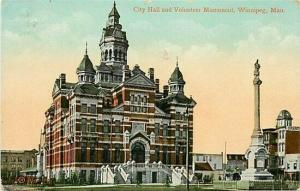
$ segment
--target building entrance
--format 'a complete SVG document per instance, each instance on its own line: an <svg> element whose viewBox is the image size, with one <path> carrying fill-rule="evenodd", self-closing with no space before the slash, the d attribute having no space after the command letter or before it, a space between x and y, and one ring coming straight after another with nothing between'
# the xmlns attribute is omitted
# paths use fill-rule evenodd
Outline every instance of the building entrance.
<svg viewBox="0 0 300 191"><path fill-rule="evenodd" d="M139 142L137 142L133 144L131 149L131 153L132 159L133 160L137 163L144 163L145 161L145 148L143 144Z"/></svg>

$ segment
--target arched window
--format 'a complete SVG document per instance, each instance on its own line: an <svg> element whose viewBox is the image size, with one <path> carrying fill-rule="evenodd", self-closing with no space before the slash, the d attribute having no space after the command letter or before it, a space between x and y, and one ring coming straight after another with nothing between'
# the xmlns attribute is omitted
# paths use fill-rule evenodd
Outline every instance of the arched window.
<svg viewBox="0 0 300 191"><path fill-rule="evenodd" d="M111 60L112 56L112 50L110 48L109 53L109 60Z"/></svg>
<svg viewBox="0 0 300 191"><path fill-rule="evenodd" d="M110 160L109 146L106 144L105 146L104 144L103 151L103 156L102 154L103 158L103 163L108 163Z"/></svg>
<svg viewBox="0 0 300 191"><path fill-rule="evenodd" d="M105 59L104 57L105 61L107 61L108 57L108 50L105 50Z"/></svg>
<svg viewBox="0 0 300 191"><path fill-rule="evenodd" d="M116 144L115 149L115 162L117 163L121 163L122 161L122 157L123 159L122 154L122 150L121 152L122 147L121 144Z"/></svg>
<svg viewBox="0 0 300 191"><path fill-rule="evenodd" d="M119 60L121 61L123 56L121 50L119 50Z"/></svg>
<svg viewBox="0 0 300 191"><path fill-rule="evenodd" d="M118 58L117 52L118 53L116 49L114 51L114 59L117 60Z"/></svg>

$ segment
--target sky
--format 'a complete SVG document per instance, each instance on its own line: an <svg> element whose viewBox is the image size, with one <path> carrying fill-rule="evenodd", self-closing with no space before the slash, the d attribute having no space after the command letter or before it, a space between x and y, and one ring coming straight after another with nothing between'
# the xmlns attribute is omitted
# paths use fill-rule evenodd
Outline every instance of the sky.
<svg viewBox="0 0 300 191"><path fill-rule="evenodd" d="M166 84L175 66L177 55L179 59L179 67L186 81L185 94L193 96L197 103L194 114L194 153L223 153L227 142L227 153L244 153L249 145L253 127L254 99L253 78L254 64L257 58L261 65L261 128L275 127L277 116L282 109L290 110L293 118L293 125L300 126L300 7L300 1L246 1L164 0L116 0L117 8L121 16L120 21L129 41L128 62L131 68L137 64L146 72L150 66L155 68L155 77L160 78L161 86ZM77 82L76 69L84 54L86 41L88 45L88 53L94 65L99 65L100 57L99 41L109 13L113 5L113 1L91 0L32 0L28 1L4 0L1 4L1 59L1 149L30 149L38 147L40 131L45 121L44 113L51 103L51 94L54 82L60 73L66 73L68 82ZM178 7L189 8L233 8L236 13L186 13L164 12L154 13L137 11L147 7L170 8ZM267 14L243 13L237 12L240 7L266 10ZM283 13L271 13L271 8L284 9Z"/></svg>

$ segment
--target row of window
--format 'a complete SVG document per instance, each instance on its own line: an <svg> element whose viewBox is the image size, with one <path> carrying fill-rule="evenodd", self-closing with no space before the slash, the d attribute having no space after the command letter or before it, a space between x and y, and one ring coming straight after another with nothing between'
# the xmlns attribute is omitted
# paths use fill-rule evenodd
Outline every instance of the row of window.
<svg viewBox="0 0 300 191"><path fill-rule="evenodd" d="M112 60L113 57L116 60L122 61L121 60L125 61L126 59L126 53L121 51L122 50L116 50L116 48L113 52L112 49L108 50L105 50L104 54L102 51L101 55L103 59L104 57L104 61Z"/></svg>
<svg viewBox="0 0 300 191"><path fill-rule="evenodd" d="M21 157L17 157L16 159L16 157L12 157L10 161L11 162L22 162L22 158ZM3 163L4 162L9 162L8 158L10 157L4 157Z"/></svg>
<svg viewBox="0 0 300 191"><path fill-rule="evenodd" d="M130 112L146 113L148 112L148 108L146 107L134 106L130 106Z"/></svg>
<svg viewBox="0 0 300 191"><path fill-rule="evenodd" d="M87 147L86 143L81 143L81 162L96 162L96 156L95 149L95 145L93 144L90 145L90 154L89 161L87 161ZM114 146L115 149L114 162L118 163L123 162L123 151L120 150L123 148L121 144L118 144ZM103 163L107 163L111 162L110 155L110 150L112 149L109 144L105 144L103 147L102 160Z"/></svg>
<svg viewBox="0 0 300 191"><path fill-rule="evenodd" d="M87 132L87 131L91 132L95 132L96 130L96 120L94 119L87 120L86 118L82 118L81 121L81 131L83 132Z"/></svg>
<svg viewBox="0 0 300 191"><path fill-rule="evenodd" d="M95 115L96 111L96 105L95 104L91 104L89 107L87 104L81 104L81 113L94 113Z"/></svg>
<svg viewBox="0 0 300 191"><path fill-rule="evenodd" d="M80 82L85 82L83 81L88 82L94 82L94 76L90 75L80 75L79 74L78 79Z"/></svg>
<svg viewBox="0 0 300 191"><path fill-rule="evenodd" d="M196 157L196 161L201 161L200 157L201 159L202 157L202 161L206 162L210 161L211 163L212 159L212 156L208 156L202 155L204 156L198 155Z"/></svg>
<svg viewBox="0 0 300 191"><path fill-rule="evenodd" d="M148 103L148 97L145 95L137 95L133 94L131 95L130 96L130 101L131 103L135 103L139 105L142 103Z"/></svg>
<svg viewBox="0 0 300 191"><path fill-rule="evenodd" d="M297 163L293 163L293 169L296 170L297 170ZM287 169L290 169L290 165L291 164L287 163Z"/></svg>
<svg viewBox="0 0 300 191"><path fill-rule="evenodd" d="M175 116L175 120L186 120L186 116L185 115L180 113L181 112L176 112Z"/></svg>
<svg viewBox="0 0 300 191"><path fill-rule="evenodd" d="M156 136L160 135L160 124L159 123L155 123L155 130L154 131L156 132L154 132ZM167 124L163 124L163 136L168 136L168 125Z"/></svg>
<svg viewBox="0 0 300 191"><path fill-rule="evenodd" d="M121 123L119 120L115 120L114 122L114 131L111 130L111 127L113 124L110 124L109 120L104 120L103 123L103 133L113 133L111 132L118 133L122 133L122 130ZM95 132L96 130L96 121L95 119L91 119L89 120L85 118L82 118L81 121L81 131L85 132L89 131L91 132ZM178 125L176 128L175 135L176 138L186 138L187 133L185 129L180 129ZM154 132L156 136L159 136L161 131L160 124L156 122ZM168 127L168 125L167 124L163 124L163 130L162 128L163 134L163 136L169 136Z"/></svg>
<svg viewBox="0 0 300 191"><path fill-rule="evenodd" d="M109 81L118 82L122 82L122 76L118 76L114 75L101 73L98 78L100 81L105 82L111 82Z"/></svg>

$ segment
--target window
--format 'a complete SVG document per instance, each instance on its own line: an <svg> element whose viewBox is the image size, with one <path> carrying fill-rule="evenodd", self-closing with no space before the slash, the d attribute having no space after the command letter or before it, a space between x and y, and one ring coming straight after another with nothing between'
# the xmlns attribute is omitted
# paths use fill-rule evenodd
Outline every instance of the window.
<svg viewBox="0 0 300 191"><path fill-rule="evenodd" d="M95 179L95 170L91 170L90 173L89 183L92 184L94 183Z"/></svg>
<svg viewBox="0 0 300 191"><path fill-rule="evenodd" d="M92 104L90 108L90 113L96 113L96 105Z"/></svg>
<svg viewBox="0 0 300 191"><path fill-rule="evenodd" d="M80 180L81 182L85 182L86 180L86 170L81 170L80 173Z"/></svg>
<svg viewBox="0 0 300 191"><path fill-rule="evenodd" d="M83 113L87 113L87 104L81 104L81 112Z"/></svg>
<svg viewBox="0 0 300 191"><path fill-rule="evenodd" d="M183 149L182 162L184 165L186 162L186 147L181 148ZM204 157L204 156L203 155L203 157ZM205 159L204 160L205 162Z"/></svg>
<svg viewBox="0 0 300 191"><path fill-rule="evenodd" d="M115 133L120 133L120 122L121 121L117 120L115 122Z"/></svg>
<svg viewBox="0 0 300 191"><path fill-rule="evenodd" d="M180 137L179 136L179 126L176 126L175 137L176 138Z"/></svg>
<svg viewBox="0 0 300 191"><path fill-rule="evenodd" d="M290 165L291 164L287 163L287 169L290 169Z"/></svg>
<svg viewBox="0 0 300 191"><path fill-rule="evenodd" d="M116 144L115 149L116 147L115 152L115 162L117 163L121 163L122 162L121 157L121 145L120 144Z"/></svg>
<svg viewBox="0 0 300 191"><path fill-rule="evenodd" d="M159 162L160 160L160 148L161 147L157 146L156 145L155 150L156 162Z"/></svg>
<svg viewBox="0 0 300 191"><path fill-rule="evenodd" d="M134 95L131 95L130 97L130 101L133 102L134 102Z"/></svg>
<svg viewBox="0 0 300 191"><path fill-rule="evenodd" d="M81 143L81 162L86 162L86 143Z"/></svg>
<svg viewBox="0 0 300 191"><path fill-rule="evenodd" d="M175 117L176 120L180 120L180 112L176 112Z"/></svg>
<svg viewBox="0 0 300 191"><path fill-rule="evenodd" d="M146 113L147 113L147 107L143 107L143 112Z"/></svg>
<svg viewBox="0 0 300 191"><path fill-rule="evenodd" d="M297 163L294 163L294 170L298 169L297 168Z"/></svg>
<svg viewBox="0 0 300 191"><path fill-rule="evenodd" d="M167 124L164 124L163 127L163 135L164 137L168 136L168 128Z"/></svg>
<svg viewBox="0 0 300 191"><path fill-rule="evenodd" d="M178 145L177 144L175 148L176 158L176 164L179 164L179 162L180 150L178 149L180 149Z"/></svg>
<svg viewBox="0 0 300 191"><path fill-rule="evenodd" d="M183 128L182 134L182 138L186 138L186 133L187 135L186 127L184 130Z"/></svg>
<svg viewBox="0 0 300 191"><path fill-rule="evenodd" d="M83 118L81 120L81 130L82 132L86 132L87 131L86 127L87 129L87 119Z"/></svg>
<svg viewBox="0 0 300 191"><path fill-rule="evenodd" d="M109 133L109 121L108 120L104 120L103 125L103 133Z"/></svg>
<svg viewBox="0 0 300 191"><path fill-rule="evenodd" d="M164 146L163 149L163 162L162 160L163 164L168 164L168 150L167 146Z"/></svg>
<svg viewBox="0 0 300 191"><path fill-rule="evenodd" d="M91 119L90 122L90 132L95 132L96 126L96 120L95 119Z"/></svg>
<svg viewBox="0 0 300 191"><path fill-rule="evenodd" d="M155 135L158 136L159 136L160 130L160 124L159 123L155 123Z"/></svg>
<svg viewBox="0 0 300 191"><path fill-rule="evenodd" d="M90 162L95 162L95 145L92 143L91 142L90 149Z"/></svg>
<svg viewBox="0 0 300 191"><path fill-rule="evenodd" d="M106 163L108 163L110 160L109 145L105 144L107 145L104 145L103 150L103 155L102 153L103 158L103 162Z"/></svg>

